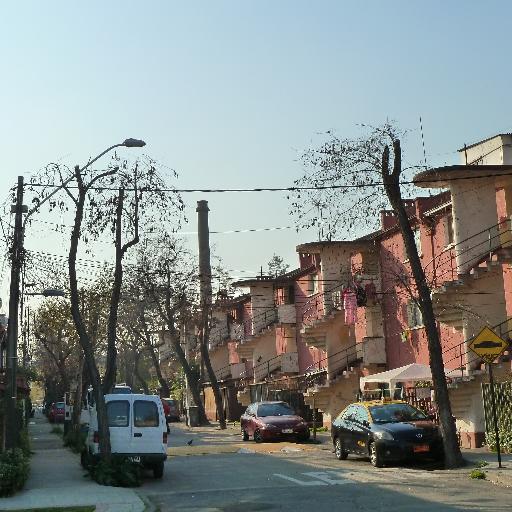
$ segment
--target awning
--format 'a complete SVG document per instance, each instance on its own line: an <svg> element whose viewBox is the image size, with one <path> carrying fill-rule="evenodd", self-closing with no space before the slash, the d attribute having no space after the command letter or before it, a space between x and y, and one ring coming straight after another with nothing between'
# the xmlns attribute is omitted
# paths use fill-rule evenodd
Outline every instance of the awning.
<svg viewBox="0 0 512 512"><path fill-rule="evenodd" d="M417 363L413 363L408 365L360 378L360 389L363 390L366 382L379 383L388 383L390 389L396 388L396 382L421 381L432 381L432 376L431 371L429 366ZM451 370L445 369L445 374L447 378L461 377L462 373L461 370Z"/></svg>

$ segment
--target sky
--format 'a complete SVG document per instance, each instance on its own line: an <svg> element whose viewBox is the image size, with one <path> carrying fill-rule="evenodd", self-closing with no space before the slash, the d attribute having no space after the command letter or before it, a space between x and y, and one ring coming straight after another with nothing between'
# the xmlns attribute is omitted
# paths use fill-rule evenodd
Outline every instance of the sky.
<svg viewBox="0 0 512 512"><path fill-rule="evenodd" d="M2 170L4 201L18 174L28 179L48 163L82 164L105 148L130 136L146 140L143 153L155 159L162 170L176 169L180 177L172 183L179 188L220 188L289 187L303 172L297 157L327 129L347 138L360 134L360 123L378 125L391 118L409 132L404 148L406 162L417 163L423 159L419 121L421 115L428 166L458 163L457 148L497 133L511 131L509 33L512 5L509 1L342 1L263 0L257 1L132 1L3 2L0 20L0 52L3 72L0 87ZM209 200L211 231L230 231L294 226L285 193L185 193L189 223L182 231L196 231L196 201ZM277 252L293 268L299 265L295 245L317 239L317 233L283 230L217 234L210 239L232 277L254 275ZM68 253L68 235L51 231L51 225L36 224L27 232L26 247L61 255ZM0 265L1 293L5 305L9 265ZM94 258L109 259L109 248L98 247ZM195 235L182 235L194 251L197 243Z"/></svg>

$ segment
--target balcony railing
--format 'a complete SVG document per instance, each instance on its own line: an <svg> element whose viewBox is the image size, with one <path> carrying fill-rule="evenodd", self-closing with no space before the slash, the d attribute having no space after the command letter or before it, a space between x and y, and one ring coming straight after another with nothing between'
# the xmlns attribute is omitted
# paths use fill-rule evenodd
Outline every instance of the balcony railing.
<svg viewBox="0 0 512 512"><path fill-rule="evenodd" d="M435 288L441 286L444 282L457 280L459 275L468 273L470 269L475 267L487 259L491 259L495 251L501 248L512 247L512 220L508 218L500 222L475 234L449 246L425 265L424 270L428 279Z"/></svg>
<svg viewBox="0 0 512 512"><path fill-rule="evenodd" d="M475 336L454 346L446 349L442 352L443 362L445 368L450 365L450 363L459 365L454 369L460 371L460 376L463 377L467 374L467 367L474 363L481 361L481 360L473 351L468 348L468 344L477 336ZM507 319L491 328L494 332L507 341L509 341L512 331L512 318L507 318Z"/></svg>

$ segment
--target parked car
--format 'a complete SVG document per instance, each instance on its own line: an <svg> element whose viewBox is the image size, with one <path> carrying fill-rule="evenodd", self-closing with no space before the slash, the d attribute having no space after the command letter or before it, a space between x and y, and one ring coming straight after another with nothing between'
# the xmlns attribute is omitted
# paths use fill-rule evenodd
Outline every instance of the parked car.
<svg viewBox="0 0 512 512"><path fill-rule="evenodd" d="M167 422L180 421L180 406L179 401L171 398L162 398L162 401Z"/></svg>
<svg viewBox="0 0 512 512"><path fill-rule="evenodd" d="M340 460L345 460L349 453L369 457L373 466L382 467L386 462L429 457L438 460L443 460L443 452L442 439L438 426L433 423L425 413L403 401L370 401L354 403L348 406L341 412L332 424L331 433L335 456Z"/></svg>
<svg viewBox="0 0 512 512"><path fill-rule="evenodd" d="M111 394L130 394L133 392L132 391L131 387L123 383L121 384L116 384L112 390Z"/></svg>
<svg viewBox="0 0 512 512"><path fill-rule="evenodd" d="M55 423L64 422L65 414L65 406L64 402L51 403L51 405L48 411L48 419L51 423Z"/></svg>
<svg viewBox="0 0 512 512"><path fill-rule="evenodd" d="M268 441L286 438L293 438L299 441L304 441L308 440L310 436L309 427L302 417L296 415L294 411L286 402L278 401L263 401L250 404L241 418L241 431L243 440L246 441L252 436L256 442Z"/></svg>
<svg viewBox="0 0 512 512"><path fill-rule="evenodd" d="M167 457L167 427L161 401L159 396L128 393L122 394L109 394L105 395L112 453L126 456L139 463L144 467L152 469L155 478L162 478L164 470L164 462ZM99 436L96 410L93 405L89 410L89 422L85 449L81 455L81 463L86 468L95 463L99 457Z"/></svg>

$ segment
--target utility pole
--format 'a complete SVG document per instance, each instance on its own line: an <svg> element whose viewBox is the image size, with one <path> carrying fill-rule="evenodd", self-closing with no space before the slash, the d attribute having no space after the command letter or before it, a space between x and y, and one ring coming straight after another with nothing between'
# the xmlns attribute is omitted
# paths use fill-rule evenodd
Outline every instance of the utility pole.
<svg viewBox="0 0 512 512"><path fill-rule="evenodd" d="M23 260L23 231L22 214L27 213L28 209L23 203L23 194L24 180L22 176L18 176L16 204L11 207L11 213L15 213L15 219L13 241L11 252L11 274L9 304L8 339L7 345L6 392L5 441L5 449L11 449L17 447L18 428L16 404L17 392L17 356L18 322L20 291L19 287Z"/></svg>
<svg viewBox="0 0 512 512"><path fill-rule="evenodd" d="M199 264L200 285L201 327L201 336L200 341L201 347L201 360L206 369L215 399L218 420L221 428L226 428L223 401L218 383L210 361L208 349L209 339L209 320L212 304L211 266L210 257L208 214L209 210L207 201L203 200L197 202L198 222Z"/></svg>

